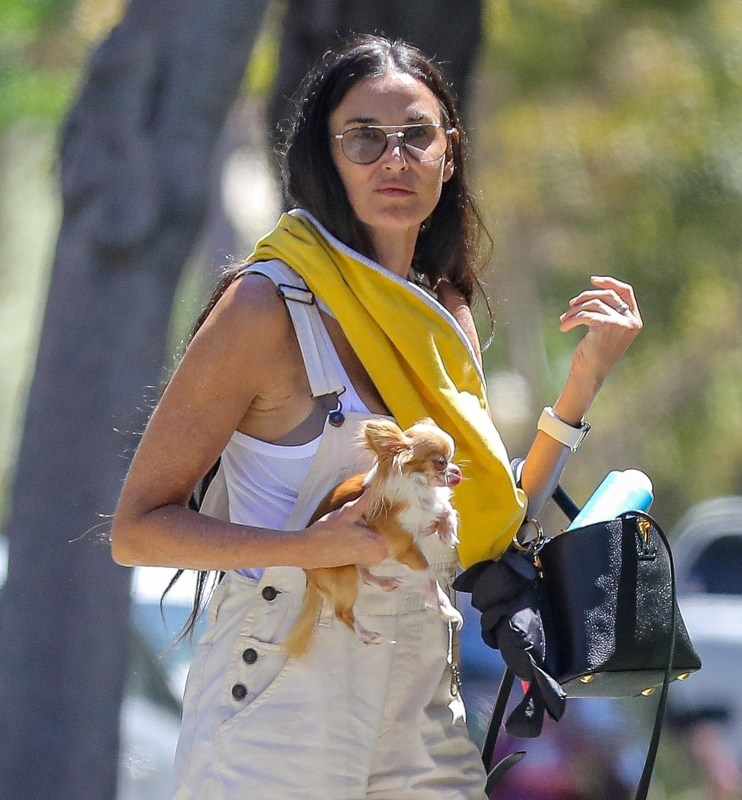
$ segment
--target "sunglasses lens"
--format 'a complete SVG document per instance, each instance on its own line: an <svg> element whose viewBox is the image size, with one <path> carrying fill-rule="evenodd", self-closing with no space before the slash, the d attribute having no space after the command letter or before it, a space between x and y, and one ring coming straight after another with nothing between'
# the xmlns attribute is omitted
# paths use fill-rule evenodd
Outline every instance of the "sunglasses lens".
<svg viewBox="0 0 742 800"><path fill-rule="evenodd" d="M364 128L354 128L344 132L341 142L343 151L347 158L356 164L370 164L377 160L385 150L387 139L383 131L376 128L366 127Z"/></svg>
<svg viewBox="0 0 742 800"><path fill-rule="evenodd" d="M423 161L438 160L445 152L447 144L445 131L440 127L432 125L422 125L409 128L405 131L404 142L409 153L418 160Z"/></svg>

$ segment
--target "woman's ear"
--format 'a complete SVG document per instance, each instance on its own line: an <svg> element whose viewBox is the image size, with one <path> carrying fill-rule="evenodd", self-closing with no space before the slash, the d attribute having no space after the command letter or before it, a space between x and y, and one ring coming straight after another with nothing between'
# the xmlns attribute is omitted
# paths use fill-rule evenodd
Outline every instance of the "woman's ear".
<svg viewBox="0 0 742 800"><path fill-rule="evenodd" d="M454 153L457 149L453 147L454 142L459 143L459 132L457 128L452 128L448 145L446 150L444 166L442 178L443 182L450 180L453 175L455 170Z"/></svg>
<svg viewBox="0 0 742 800"><path fill-rule="evenodd" d="M454 173L455 169L453 158L452 157L445 160L442 178L443 182L450 180Z"/></svg>

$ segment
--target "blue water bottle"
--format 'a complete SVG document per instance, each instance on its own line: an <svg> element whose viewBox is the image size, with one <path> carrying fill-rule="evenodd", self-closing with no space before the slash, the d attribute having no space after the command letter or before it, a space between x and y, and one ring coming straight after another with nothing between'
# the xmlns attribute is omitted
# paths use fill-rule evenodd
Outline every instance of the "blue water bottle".
<svg viewBox="0 0 742 800"><path fill-rule="evenodd" d="M639 470L630 469L623 471L612 471L602 481L577 515L566 529L568 531L594 523L612 519L627 511L647 511L653 500L653 486L648 476Z"/></svg>

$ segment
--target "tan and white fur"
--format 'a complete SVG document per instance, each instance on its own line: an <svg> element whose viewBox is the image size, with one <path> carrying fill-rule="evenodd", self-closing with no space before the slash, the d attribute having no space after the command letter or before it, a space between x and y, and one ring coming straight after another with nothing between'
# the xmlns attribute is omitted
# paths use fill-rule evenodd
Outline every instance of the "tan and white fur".
<svg viewBox="0 0 742 800"><path fill-rule="evenodd" d="M423 419L403 432L393 421L373 420L365 423L363 431L365 443L375 454L375 464L368 473L354 476L335 487L324 499L312 517L310 523L369 492L369 509L364 515L365 522L385 538L391 557L422 574L427 604L438 609L441 617L460 628L464 621L438 582L417 541L426 535L437 534L446 545L453 547L457 544L458 516L451 502L452 490L461 480L461 469L451 461L454 450L454 440L430 419ZM286 652L294 658L306 652L321 611L323 598L334 610L335 617L352 629L364 643L375 644L383 641L380 635L364 627L355 617L353 607L357 597L360 580L389 592L399 587L400 581L394 578L375 575L365 566L347 565L338 567L306 569L307 585L301 610L285 641Z"/></svg>

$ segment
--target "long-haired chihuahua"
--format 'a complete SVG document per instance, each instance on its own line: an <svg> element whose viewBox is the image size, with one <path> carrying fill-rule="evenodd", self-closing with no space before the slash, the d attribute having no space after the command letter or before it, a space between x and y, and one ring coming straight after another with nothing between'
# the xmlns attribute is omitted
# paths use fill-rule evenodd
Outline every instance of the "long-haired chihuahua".
<svg viewBox="0 0 742 800"><path fill-rule="evenodd" d="M336 487L323 499L309 523L369 492L369 509L364 515L365 522L385 537L391 557L414 570L424 573L426 604L437 608L442 618L461 628L463 619L439 584L417 541L425 535L437 534L446 545L453 547L457 544L458 516L451 503L452 490L462 479L461 469L453 462L454 440L430 419L422 419L403 432L393 421L373 420L365 423L363 431L365 443L375 455L375 462L369 473L353 476ZM382 642L380 635L365 628L355 617L353 607L357 597L360 579L388 591L397 588L400 582L394 578L375 575L365 566L347 565L338 567L306 569L307 585L301 610L284 643L288 655L298 657L306 651L321 611L323 598L334 610L335 616L357 634L365 644Z"/></svg>

